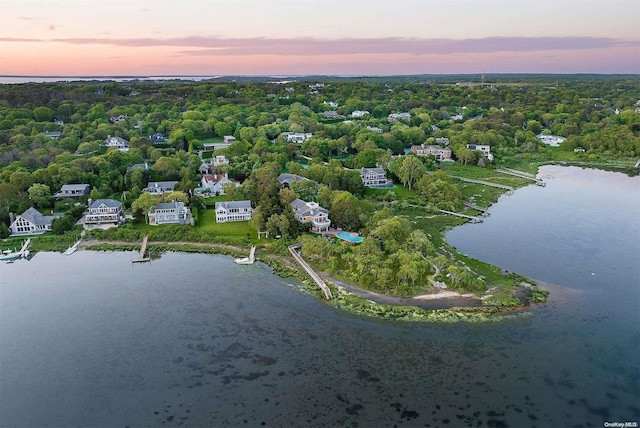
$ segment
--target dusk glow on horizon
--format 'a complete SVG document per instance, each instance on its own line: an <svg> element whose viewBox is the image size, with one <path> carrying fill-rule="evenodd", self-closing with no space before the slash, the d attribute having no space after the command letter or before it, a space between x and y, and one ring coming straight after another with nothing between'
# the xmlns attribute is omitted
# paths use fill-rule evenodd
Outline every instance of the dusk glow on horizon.
<svg viewBox="0 0 640 428"><path fill-rule="evenodd" d="M93 0L0 0L0 75L102 76L115 75L299 75L304 74L367 75L465 73L640 73L640 3L636 0L564 0L528 2L501 0L441 2L426 0L367 1L363 0L277 0L273 1L237 0L140 0L101 2Z"/></svg>

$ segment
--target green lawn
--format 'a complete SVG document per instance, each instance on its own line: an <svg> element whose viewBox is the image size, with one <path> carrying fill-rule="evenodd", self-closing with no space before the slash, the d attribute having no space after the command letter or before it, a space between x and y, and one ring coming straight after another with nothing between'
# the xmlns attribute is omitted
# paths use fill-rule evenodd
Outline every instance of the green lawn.
<svg viewBox="0 0 640 428"><path fill-rule="evenodd" d="M210 232L217 236L232 238L246 238L248 234L251 240L257 242L257 235L255 230L250 227L248 221L223 223L216 223L214 209L206 209L204 210L199 210L200 222L199 229L205 232Z"/></svg>
<svg viewBox="0 0 640 428"><path fill-rule="evenodd" d="M385 189L365 188L365 196L375 196L386 195L389 191L393 191L399 199L409 197L413 197L418 195L414 190L410 190L402 185L398 184L395 184L393 189Z"/></svg>

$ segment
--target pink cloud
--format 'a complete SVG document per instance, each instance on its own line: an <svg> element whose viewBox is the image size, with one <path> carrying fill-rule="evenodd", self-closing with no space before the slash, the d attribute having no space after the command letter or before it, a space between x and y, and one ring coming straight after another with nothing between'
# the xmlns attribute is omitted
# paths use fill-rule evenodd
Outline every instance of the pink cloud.
<svg viewBox="0 0 640 428"><path fill-rule="evenodd" d="M127 38L123 39L111 38L57 38L46 40L36 39L0 38L0 41L51 42L79 45L105 45L123 47L175 47L188 48L176 53L183 56L272 55L288 55L305 56L328 55L379 54L435 55L480 53L585 50L640 46L640 41L633 41L608 38L586 37L495 37L476 39L428 39L391 37L387 38L355 38L333 39L301 38L231 38L192 36L179 38Z"/></svg>

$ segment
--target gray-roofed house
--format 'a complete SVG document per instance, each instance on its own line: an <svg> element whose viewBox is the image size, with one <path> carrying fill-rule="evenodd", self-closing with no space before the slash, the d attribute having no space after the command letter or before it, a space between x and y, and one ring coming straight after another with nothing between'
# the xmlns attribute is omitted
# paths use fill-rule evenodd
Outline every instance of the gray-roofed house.
<svg viewBox="0 0 640 428"><path fill-rule="evenodd" d="M291 183L294 182L300 182L308 180L310 180L305 177L294 174L286 173L282 173L277 178L283 188L286 187L290 187Z"/></svg>
<svg viewBox="0 0 640 428"><path fill-rule="evenodd" d="M146 161L145 163L141 163L135 164L131 166L127 167L127 172L128 172L140 169L141 170L145 171L150 169L150 167L148 163Z"/></svg>
<svg viewBox="0 0 640 428"><path fill-rule="evenodd" d="M300 199L295 199L290 204L296 219L302 223L307 223L311 222L313 226L313 231L320 232L328 230L331 223L331 221L328 216L328 210L320 206L315 202L307 202Z"/></svg>
<svg viewBox="0 0 640 428"><path fill-rule="evenodd" d="M130 142L120 137L108 136L106 140L105 139L105 144L107 148L114 148L125 152L129 150Z"/></svg>
<svg viewBox="0 0 640 428"><path fill-rule="evenodd" d="M85 196L90 194L90 184L66 184L62 186L60 191L54 194L54 198L72 198Z"/></svg>
<svg viewBox="0 0 640 428"><path fill-rule="evenodd" d="M124 215L121 202L111 199L98 199L92 202L90 200L88 211L84 218L84 224L101 224L110 223L119 224L124 222Z"/></svg>
<svg viewBox="0 0 640 428"><path fill-rule="evenodd" d="M183 225L186 223L192 223L192 218L190 210L183 202L173 201L171 202L159 203L148 213L149 223L151 225L176 224Z"/></svg>
<svg viewBox="0 0 640 428"><path fill-rule="evenodd" d="M166 192L170 192L173 191L178 181L163 181L161 182L149 182L146 188L142 190L144 192L156 195L161 195Z"/></svg>
<svg viewBox="0 0 640 428"><path fill-rule="evenodd" d="M41 132L40 135L46 136L52 139L57 140L61 137L62 133L59 131L47 131L45 132Z"/></svg>
<svg viewBox="0 0 640 428"><path fill-rule="evenodd" d="M12 235L21 235L40 234L51 230L52 222L56 217L60 216L59 214L48 216L42 214L34 208L31 207L20 215L16 216L15 220L12 221L9 228Z"/></svg>
<svg viewBox="0 0 640 428"><path fill-rule="evenodd" d="M361 168L360 173L361 179L364 186L373 188L380 187L389 186L393 182L387 178L385 170L382 168Z"/></svg>
<svg viewBox="0 0 640 428"><path fill-rule="evenodd" d="M216 202L215 206L216 218L216 222L220 223L242 221L247 221L251 219L253 210L249 200L244 200L242 201Z"/></svg>

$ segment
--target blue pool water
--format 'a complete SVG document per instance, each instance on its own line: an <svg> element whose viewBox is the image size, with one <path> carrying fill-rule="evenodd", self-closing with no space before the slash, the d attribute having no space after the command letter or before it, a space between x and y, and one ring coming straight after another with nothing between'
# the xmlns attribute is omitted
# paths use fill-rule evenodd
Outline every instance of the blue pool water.
<svg viewBox="0 0 640 428"><path fill-rule="evenodd" d="M359 236L355 236L351 233L349 232L341 231L336 234L336 236L344 240L354 243L361 243L363 240L363 238Z"/></svg>

